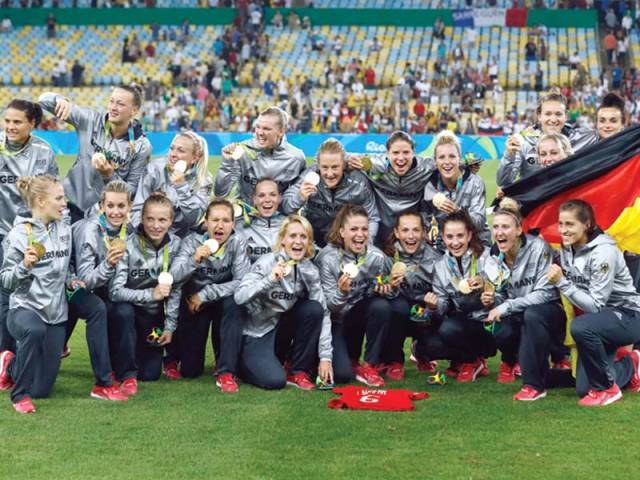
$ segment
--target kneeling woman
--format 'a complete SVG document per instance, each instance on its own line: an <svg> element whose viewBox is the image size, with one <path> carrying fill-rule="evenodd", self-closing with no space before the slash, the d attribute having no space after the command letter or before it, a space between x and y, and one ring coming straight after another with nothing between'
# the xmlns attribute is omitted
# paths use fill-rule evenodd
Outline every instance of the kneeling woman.
<svg viewBox="0 0 640 480"><path fill-rule="evenodd" d="M498 378L499 383L512 383L520 369L523 379L523 387L513 398L520 401L533 401L546 396L546 386L549 368L549 356L556 345L561 345L564 338L566 320L556 289L548 282L547 273L552 263L552 250L542 238L523 233L520 213L515 209L501 207L495 212L492 226L495 243L492 247L490 257L485 264L484 271L487 288L482 295L482 302L489 311L487 318L488 325L498 322L492 326L498 347L502 353L502 361Z"/></svg>
<svg viewBox="0 0 640 480"><path fill-rule="evenodd" d="M18 190L32 212L32 218L18 218L4 242L4 256L2 268L0 273L3 287L11 291L7 324L8 331L17 342L16 355L7 349L0 354L0 384L5 390L13 386L10 399L18 413L32 413L36 411L31 398L43 398L49 396L58 374L65 337L65 323L67 319L67 303L65 295L65 282L71 289L82 282L70 279L69 270L72 243L70 227L61 221L66 204L63 186L55 177L44 175L36 177L26 176L19 179L17 183Z"/></svg>
<svg viewBox="0 0 640 480"><path fill-rule="evenodd" d="M392 319L383 355L384 369L388 378L394 380L402 380L404 376L404 344L406 336L411 336L416 339L414 354L418 362L419 370L431 369L430 360L443 357L432 320L428 315L420 314L418 310L424 311L423 299L425 292L430 291L435 263L440 259L441 255L426 242L426 233L422 217L418 212L407 212L398 215L392 236L388 240L385 252L393 263L390 276L390 283L399 290L399 295L391 301Z"/></svg>
<svg viewBox="0 0 640 480"><path fill-rule="evenodd" d="M177 324L181 290L169 272L172 261L177 257L181 239L168 233L173 221L173 206L164 194L154 193L147 198L142 209L142 223L130 238L124 256L117 266L115 276L110 288L110 300L116 304L112 306L114 336L118 338L122 346L119 353L119 361L123 362L121 377L122 382L121 389L125 394L137 393L137 380L154 381L160 377L162 370L163 347L171 343Z"/></svg>
<svg viewBox="0 0 640 480"><path fill-rule="evenodd" d="M286 218L280 230L273 252L263 256L252 266L250 273L244 276L234 296L236 303L245 307L247 317L243 334L240 361L240 374L245 381L261 388L270 389L281 389L288 383L304 390L315 388L309 377L319 358L318 374L324 383L333 383L331 325L318 270L311 260L314 254L312 227L304 217L293 215ZM283 367L283 362L289 366L288 371Z"/></svg>
<svg viewBox="0 0 640 480"><path fill-rule="evenodd" d="M322 284L333 321L334 368L338 382L347 382L353 379L354 373L357 380L370 386L379 387L384 386L384 381L375 367L380 363L391 319L391 308L389 300L383 297L389 296L390 285L376 286L377 277L388 275L390 265L382 251L369 244L368 218L367 211L361 206L345 205L339 211L327 236L328 245L318 255L317 262L320 268ZM360 364L362 344L366 333L366 342L364 364Z"/></svg>
<svg viewBox="0 0 640 480"><path fill-rule="evenodd" d="M275 181L269 178L264 178L257 182L253 196L254 209L243 203L243 215L237 219L236 232L245 242L249 258L252 264L262 256L271 252L285 218L279 211L281 196L278 185Z"/></svg>
<svg viewBox="0 0 640 480"><path fill-rule="evenodd" d="M242 340L242 315L233 298L240 281L249 271L250 263L245 253L245 243L233 233L234 221L234 208L228 200L214 199L208 206L205 218L206 233L193 233L183 240L178 256L174 262L171 271L175 281L182 284L183 300L181 306L178 334L180 369L182 376L189 378L200 376L204 370L206 346L210 324L212 324L211 338L216 360L217 384L224 392L235 392L238 388L234 377L237 373L237 363Z"/></svg>
<svg viewBox="0 0 640 480"><path fill-rule="evenodd" d="M74 256L77 275L86 285L86 294L73 295L69 302L69 318L66 337L67 342L79 318L86 319L86 338L97 387L95 394L106 399L118 394L112 391L112 366L116 379L121 380L122 366L119 353L120 339L107 333L114 333L108 326L108 320L112 312L112 304L108 298L109 283L113 280L117 264L125 254L127 238L131 232L128 216L131 205L129 186L121 180L113 180L105 187L100 204L100 211L88 218L77 222L73 225Z"/></svg>
<svg viewBox="0 0 640 480"><path fill-rule="evenodd" d="M598 228L591 205L581 200L571 200L562 204L559 211L559 228L562 238L561 261L562 268L553 264L549 270L549 281L558 287L576 309L578 315L571 323L571 333L578 350L578 365L576 379L577 392L581 399L578 403L583 406L603 406L613 403L622 397L621 388L625 387L634 392L640 392L640 378L638 370L640 362L640 351L634 350L619 360L614 361L618 347L629 345L640 341L640 294L635 290L632 279L621 252L613 239Z"/></svg>
<svg viewBox="0 0 640 480"><path fill-rule="evenodd" d="M482 284L480 276L488 255L477 234L471 217L462 209L449 214L444 218L442 236L446 250L444 256L435 264L433 280L433 290L424 296L424 301L432 316L439 317L438 335L445 345L445 358L451 359L451 365L446 374L455 378L460 382L474 382L478 376L488 376L485 358L495 355L495 342L490 333L486 332L481 321L483 307L480 299Z"/></svg>

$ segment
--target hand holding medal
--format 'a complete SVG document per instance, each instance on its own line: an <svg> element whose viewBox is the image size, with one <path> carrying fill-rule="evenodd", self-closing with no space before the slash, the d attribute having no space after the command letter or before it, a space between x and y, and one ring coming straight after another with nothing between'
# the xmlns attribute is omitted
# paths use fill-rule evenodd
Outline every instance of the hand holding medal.
<svg viewBox="0 0 640 480"><path fill-rule="evenodd" d="M169 296L173 283L173 277L170 273L162 271L158 276L158 284L154 290L154 299L158 300L162 300Z"/></svg>
<svg viewBox="0 0 640 480"><path fill-rule="evenodd" d="M187 162L183 160L179 160L172 166L171 179L172 184L181 184L185 182L185 174L188 168Z"/></svg>
<svg viewBox="0 0 640 480"><path fill-rule="evenodd" d="M310 196L316 194L318 190L317 186L320 182L320 177L317 173L313 171L309 171L305 176L301 185L300 190L300 195L303 200L307 201Z"/></svg>

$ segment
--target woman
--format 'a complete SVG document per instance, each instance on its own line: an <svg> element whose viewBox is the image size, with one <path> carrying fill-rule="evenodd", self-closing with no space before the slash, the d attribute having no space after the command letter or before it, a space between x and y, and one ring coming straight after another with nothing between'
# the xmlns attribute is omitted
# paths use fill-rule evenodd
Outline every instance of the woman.
<svg viewBox="0 0 640 480"><path fill-rule="evenodd" d="M482 303L489 311L485 321L489 324L500 322L492 326L498 348L503 353L498 378L498 383L512 383L521 370L523 378L523 388L514 396L514 400L533 401L546 396L546 384L549 367L549 355L563 342L566 322L557 291L549 282L546 275L552 262L552 251L542 238L523 233L521 217L517 209L502 206L495 212L492 226L494 242L484 268L485 283L487 287L482 294ZM552 359L555 363L564 357L553 352Z"/></svg>
<svg viewBox="0 0 640 480"><path fill-rule="evenodd" d="M288 123L288 114L278 107L270 107L260 113L255 123L254 138L241 144L230 144L222 149L222 161L215 180L215 195L223 197L229 195L236 185L239 199L246 203L250 203L254 192L254 186L259 179L269 177L276 181L281 192L285 191L298 177L306 167L306 158L302 151L287 142L285 134Z"/></svg>
<svg viewBox="0 0 640 480"><path fill-rule="evenodd" d="M153 193L143 203L141 224L128 241L125 254L117 265L115 276L109 288L109 299L116 304L112 307L113 335L122 343L118 353L122 371L117 373L117 379L122 382L121 390L129 396L137 393L137 381L156 381L162 372L162 347L171 344L177 324L181 290L169 272L180 246L180 239L169 233L173 220L173 206L168 198L160 193Z"/></svg>
<svg viewBox="0 0 640 480"><path fill-rule="evenodd" d="M250 264L245 252L245 243L234 233L234 206L225 199L214 199L209 203L204 222L206 233L193 233L183 240L177 257L173 263L171 271L175 281L183 284L183 300L181 304L178 339L180 364L180 371L183 377L193 378L201 375L204 369L206 345L210 324L212 325L211 337L217 365L217 385L224 392L236 392L238 387L234 377L238 374L237 365L242 339L242 313L232 298L241 280L249 272Z"/></svg>
<svg viewBox="0 0 640 480"><path fill-rule="evenodd" d="M20 413L32 413L36 411L31 399L49 397L58 373L65 335L65 323L67 319L67 304L65 296L65 285L71 288L84 286L83 282L73 279L69 271L71 251L71 228L61 221L66 207L63 187L55 177L48 175L37 176L25 176L18 179L17 186L32 215L28 218L19 218L5 240L5 256L0 274L4 288L12 290L7 324L9 332L17 343L16 355L6 349L0 355L0 382L5 390L12 386L11 400L16 411ZM127 400L111 388L111 397L103 396L104 389L94 388L90 395L111 400Z"/></svg>
<svg viewBox="0 0 640 480"><path fill-rule="evenodd" d="M411 210L417 210L423 196L425 186L433 171L433 164L431 159L416 156L415 149L415 142L409 134L401 131L395 131L388 137L386 144L386 158L382 156L362 157L349 157L349 164L350 168L363 171L368 177L372 185L381 219L376 242L382 245L393 229L396 214Z"/></svg>
<svg viewBox="0 0 640 480"><path fill-rule="evenodd" d="M69 299L69 319L66 325L65 344L70 337L79 318L86 319L86 339L97 386L108 387L112 385L112 365L117 379L122 372L119 348L121 344L120 339L114 336L108 320L113 314L113 306L108 297L109 283L113 280L118 262L123 258L127 244L127 239L132 231L128 218L131 207L130 191L126 182L115 180L108 184L103 191L99 210L96 214L73 225L73 251L77 275L85 284L86 292L80 292Z"/></svg>
<svg viewBox="0 0 640 480"><path fill-rule="evenodd" d="M551 265L548 269L548 280L564 294L577 312L571 324L571 334L577 346L578 360L576 383L577 392L581 399L578 403L582 406L605 406L617 401L622 397L621 388L627 387L631 392L640 392L640 350L627 351L621 359L614 361L618 347L634 344L640 340L640 294L635 290L632 279L621 252L612 238L601 231L597 225L592 206L583 200L569 200L561 205L559 211L559 230L562 237L561 266Z"/></svg>
<svg viewBox="0 0 640 480"><path fill-rule="evenodd" d="M58 178L58 167L55 159L55 155L48 143L32 134L33 130L40 124L43 114L41 107L35 103L19 99L14 99L8 105L4 114L4 125L5 129L0 135L0 183L4 186L0 190L0 243L5 239L13 225L17 213L28 210L17 189L17 182L19 178L24 176L48 174ZM9 306L9 291L0 286L0 351L7 350L15 351L15 342L6 329L6 316ZM3 256L2 250L0 246L0 262Z"/></svg>
<svg viewBox="0 0 640 480"><path fill-rule="evenodd" d="M485 359L495 354L495 342L491 335L485 331L480 320L483 315L480 297L482 286L481 273L488 256L488 250L480 241L470 216L463 210L457 210L447 215L443 221L443 239L446 249L444 255L435 264L433 279L433 290L425 293L424 300L430 316L440 320L437 333L444 343L451 363L450 368L446 372L448 376L457 377L458 382L474 382L478 376L488 376L488 370Z"/></svg>
<svg viewBox="0 0 640 480"><path fill-rule="evenodd" d="M64 182L72 223L82 219L86 211L99 201L105 185L116 179L125 181L134 195L151 153L151 144L144 135L140 124L135 118L142 104L142 89L135 85L122 85L113 89L106 113L91 110L85 107L79 107L60 95L51 92L42 94L39 99L40 105L46 110L72 125L78 133L79 141L79 153Z"/></svg>
<svg viewBox="0 0 640 480"><path fill-rule="evenodd" d="M350 382L354 378L368 386L381 387L385 384L376 367L380 362L391 319L391 309L389 301L385 296L390 296L391 285L378 285L378 280L389 274L389 266L383 253L376 247L369 245L368 218L367 211L361 206L345 205L338 212L327 237L327 245L318 256L316 262L319 266L322 280L322 285L333 322L334 368L337 382ZM360 364L362 344L366 334L364 364Z"/></svg>
<svg viewBox="0 0 640 480"><path fill-rule="evenodd" d="M504 187L536 172L542 168L536 153L536 146L542 134L562 134L569 138L574 153L597 142L598 138L597 132L592 129L571 126L567 125L567 102L565 97L559 93L549 93L541 98L536 110L538 123L534 126L514 135L509 136L506 143L506 148L497 171L497 183L499 187Z"/></svg>
<svg viewBox="0 0 640 480"><path fill-rule="evenodd" d="M569 140L566 136L556 133L549 134L544 134L541 136L536 148L539 161L542 167L545 168L554 164L564 159L573 154L573 150Z"/></svg>
<svg viewBox="0 0 640 480"><path fill-rule="evenodd" d="M447 215L459 210L466 210L473 222L480 240L486 245L490 245L490 235L486 220L485 207L485 188L484 181L469 170L463 170L461 163L462 157L458 138L451 131L446 130L437 135L435 142L434 153L437 170L433 174L427 183L424 190L424 197L426 204L426 216L430 221L429 241L441 252L445 250L440 233L442 228L442 221Z"/></svg>
<svg viewBox="0 0 640 480"><path fill-rule="evenodd" d="M331 333L331 324L323 293L318 270L311 260L314 254L312 227L304 217L293 215L287 218L281 227L273 252L263 256L251 267L251 271L243 278L234 295L235 303L244 306L246 317L243 333L240 360L240 373L244 380L260 388L269 389L282 389L287 383L303 390L312 390L314 386L309 377L319 357L318 375L324 384L333 384Z"/></svg>
<svg viewBox="0 0 640 480"><path fill-rule="evenodd" d="M271 252L281 227L286 218L278 211L282 197L276 182L268 177L258 181L253 196L253 207L241 203L242 215L237 218L236 231L246 244L247 254L252 264L262 256Z"/></svg>
<svg viewBox="0 0 640 480"><path fill-rule="evenodd" d="M387 240L385 251L392 265L390 279L391 285L399 289L399 295L391 301L391 320L388 335L382 357L385 374L390 380L402 380L404 376L404 356L403 349L406 336L411 336L416 339L414 356L418 362L419 369L429 369L431 359L443 358L442 345L434 329L435 325L431 318L418 312L424 312L423 298L426 291L430 291L434 267L441 255L426 242L426 232L422 217L418 212L406 212L398 215L392 236Z"/></svg>
<svg viewBox="0 0 640 480"><path fill-rule="evenodd" d="M212 178L208 170L208 147L205 139L193 131L177 133L170 146L168 156L164 159L152 161L147 165L145 174L138 187L132 209L132 221L135 227L140 223L140 211L145 200L151 193L160 191L164 192L174 206L174 222L170 231L182 238L190 233L190 229L196 226L203 216L208 203L212 188Z"/></svg>
<svg viewBox="0 0 640 480"><path fill-rule="evenodd" d="M302 174L295 184L288 188L284 195L282 204L283 212L287 214L296 212L302 209L304 215L310 222L314 228L316 244L321 247L326 246L326 236L330 226L339 208L346 204L363 205L368 212L370 237L375 238L378 229L379 217L374 195L367 179L361 172L346 170L346 153L343 146L338 140L331 138L322 143L316 155L317 165L308 169Z"/></svg>

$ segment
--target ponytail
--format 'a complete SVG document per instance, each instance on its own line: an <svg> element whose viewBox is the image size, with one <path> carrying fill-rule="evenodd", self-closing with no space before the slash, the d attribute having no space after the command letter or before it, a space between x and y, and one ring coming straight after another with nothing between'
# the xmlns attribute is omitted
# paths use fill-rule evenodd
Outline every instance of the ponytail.
<svg viewBox="0 0 640 480"><path fill-rule="evenodd" d="M18 179L16 183L17 188L21 196L29 208L32 209L35 203L36 198L41 197L47 197L49 187L60 183L57 178L48 174L35 176L23 176Z"/></svg>

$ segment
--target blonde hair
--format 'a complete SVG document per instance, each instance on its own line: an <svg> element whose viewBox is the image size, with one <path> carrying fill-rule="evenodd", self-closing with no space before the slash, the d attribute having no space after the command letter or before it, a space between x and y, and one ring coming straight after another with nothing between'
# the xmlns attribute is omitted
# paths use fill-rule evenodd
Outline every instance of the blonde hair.
<svg viewBox="0 0 640 480"><path fill-rule="evenodd" d="M573 149L569 140L565 135L557 133L551 133L542 135L539 140L536 147L536 153L539 153L539 147L542 142L548 140L553 140L561 151L566 155L564 156L569 156L573 154Z"/></svg>
<svg viewBox="0 0 640 480"><path fill-rule="evenodd" d="M185 131L177 134L176 137L184 137L189 138L192 142L194 155L197 159L197 172L196 181L194 186L194 190L199 190L200 188L205 182L208 172L209 151L207 142L203 137L192 131Z"/></svg>
<svg viewBox="0 0 640 480"><path fill-rule="evenodd" d="M316 163L320 164L319 163L320 157L323 154L340 154L343 160L345 160L346 152L344 147L339 140L333 138L329 138L322 143L319 148L316 154Z"/></svg>
<svg viewBox="0 0 640 480"><path fill-rule="evenodd" d="M158 205L166 207L170 211L170 215L173 220L174 216L174 210L173 205L171 201L164 192L158 191L154 192L144 201L141 213L141 217L144 218L146 214L148 208L153 205Z"/></svg>
<svg viewBox="0 0 640 480"><path fill-rule="evenodd" d="M33 176L23 176L18 179L16 183L17 189L29 208L32 209L35 203L36 198L41 197L45 197L49 195L49 189L52 185L61 184L58 178L48 174Z"/></svg>
<svg viewBox="0 0 640 480"><path fill-rule="evenodd" d="M305 217L295 214L287 217L284 221L279 230L275 244L272 251L277 252L281 251L282 243L287 231L288 227L293 224L296 223L300 224L306 232L308 239L307 249L305 253L305 258L311 258L315 255L313 227Z"/></svg>
<svg viewBox="0 0 640 480"><path fill-rule="evenodd" d="M437 155L437 150L440 146L445 145L454 145L457 151L460 161L462 161L462 155L461 150L460 141L456 135L452 132L448 130L443 130L437 134L435 141L434 152L434 157L438 156Z"/></svg>
<svg viewBox="0 0 640 480"><path fill-rule="evenodd" d="M286 129L288 127L289 119L287 112L280 108L276 106L271 106L260 112L259 116L272 116L277 118L279 127Z"/></svg>
<svg viewBox="0 0 640 480"><path fill-rule="evenodd" d="M100 203L103 203L105 201L107 193L123 193L127 194L127 198L129 203L131 203L131 192L127 183L121 180L111 180L105 187L102 192L101 197Z"/></svg>

